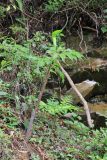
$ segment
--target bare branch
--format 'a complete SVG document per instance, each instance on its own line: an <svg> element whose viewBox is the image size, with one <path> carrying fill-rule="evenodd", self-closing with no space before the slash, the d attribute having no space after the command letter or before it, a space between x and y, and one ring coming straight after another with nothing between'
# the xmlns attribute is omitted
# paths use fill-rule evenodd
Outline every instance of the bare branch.
<svg viewBox="0 0 107 160"><path fill-rule="evenodd" d="M93 121L92 121L88 106L87 102L78 90L72 80L69 75L61 65L58 61L58 63L62 71L69 82L69 83L78 96L82 102L84 106L84 109L86 113L88 124L90 128L93 128L94 124L93 126Z"/></svg>

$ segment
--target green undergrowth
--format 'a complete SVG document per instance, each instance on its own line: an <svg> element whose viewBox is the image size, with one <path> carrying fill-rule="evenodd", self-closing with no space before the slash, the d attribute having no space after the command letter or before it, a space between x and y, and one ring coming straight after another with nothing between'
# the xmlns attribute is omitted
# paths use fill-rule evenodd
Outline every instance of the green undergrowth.
<svg viewBox="0 0 107 160"><path fill-rule="evenodd" d="M10 160L12 156L11 142L11 136L10 136L7 134L1 129L0 130L0 156L1 158L0 159L3 160Z"/></svg>
<svg viewBox="0 0 107 160"><path fill-rule="evenodd" d="M32 136L29 141L30 145L32 145L36 146L36 149L40 148L45 154L46 157L51 160L106 160L107 158L107 128L100 128L100 130L92 130L85 126L83 123L79 122L80 117L76 114L75 110L73 111L72 112L72 116L68 119L64 119L63 116L56 114L53 115L48 112L44 111L39 111L36 117L36 119L34 123L33 132ZM25 139L24 133L20 127L15 123L17 118L13 113L11 108L10 107L10 111L7 109L1 109L0 112L5 118L0 117L0 122L2 122L2 129L0 129L0 150L2 154L1 155L1 160L14 160L16 152L14 149L15 147L17 150L17 145L23 147L23 146ZM30 160L37 160L41 159L42 155L37 154L33 151L30 156ZM7 117L9 119L6 119L6 115ZM26 148L23 149L26 151ZM12 127L10 125L11 123Z"/></svg>
<svg viewBox="0 0 107 160"><path fill-rule="evenodd" d="M68 113L69 111L72 112L70 111L75 111L75 112L79 109L71 103L71 96L67 96L63 97L63 98L60 102L57 100L53 98L54 99L47 99L47 103L44 103L42 100L40 104L40 108L42 111L46 111L52 115L57 115L55 114L62 115Z"/></svg>
<svg viewBox="0 0 107 160"><path fill-rule="evenodd" d="M38 116L34 126L33 136L30 140L31 143L37 144L41 147L44 148L45 152L50 159L53 160L101 160L106 160L107 158L107 133L107 129L102 128L99 130L91 130L83 124L78 121L77 118L72 117L71 119L67 120L53 116L44 112L40 112Z"/></svg>

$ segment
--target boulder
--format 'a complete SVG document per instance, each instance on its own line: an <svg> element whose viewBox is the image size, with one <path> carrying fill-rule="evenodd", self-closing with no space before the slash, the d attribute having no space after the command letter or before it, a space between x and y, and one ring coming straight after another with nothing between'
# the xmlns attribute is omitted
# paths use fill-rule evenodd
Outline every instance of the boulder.
<svg viewBox="0 0 107 160"><path fill-rule="evenodd" d="M97 83L98 82L87 80L84 81L80 83L76 84L75 84L77 88L82 95L84 97L85 97L92 91L94 87ZM72 88L66 92L65 95L72 95L73 99L73 102L76 104L80 102L81 101L79 97L77 95Z"/></svg>

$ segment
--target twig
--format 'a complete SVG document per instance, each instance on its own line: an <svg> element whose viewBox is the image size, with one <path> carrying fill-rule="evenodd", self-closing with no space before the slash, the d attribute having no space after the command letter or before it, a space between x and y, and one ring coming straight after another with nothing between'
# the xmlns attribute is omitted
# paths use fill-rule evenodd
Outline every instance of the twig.
<svg viewBox="0 0 107 160"><path fill-rule="evenodd" d="M85 49L85 53L87 53L87 47L85 39L84 41L83 30L80 22L81 20L80 18L79 23L80 31L80 35L78 30L78 34L81 40L79 44L79 46L82 52L84 52ZM83 50L82 45L83 43L85 48L84 48Z"/></svg>
<svg viewBox="0 0 107 160"><path fill-rule="evenodd" d="M80 23L81 19L79 21L80 32L80 36L79 34L79 30L78 33L78 34L81 40L79 44L79 46L82 52L83 52L82 44L84 39L83 36L83 31Z"/></svg>
<svg viewBox="0 0 107 160"><path fill-rule="evenodd" d="M26 30L27 30L26 34L26 38L28 42L29 39L29 23L27 19Z"/></svg>
<svg viewBox="0 0 107 160"><path fill-rule="evenodd" d="M97 30L93 28L86 26L82 27L84 29L90 30L94 32L97 32Z"/></svg>
<svg viewBox="0 0 107 160"><path fill-rule="evenodd" d="M35 17L34 17L30 15L25 12L22 12L23 14L31 19L35 20L42 23L43 22L42 19L40 20Z"/></svg>
<svg viewBox="0 0 107 160"><path fill-rule="evenodd" d="M98 24L99 26L97 16L94 12L91 13L91 14L84 9L80 7L77 7L82 10L83 13L85 13L92 19L96 26L96 32L98 37L99 30L98 32ZM94 14L94 18L92 14L92 13Z"/></svg>
<svg viewBox="0 0 107 160"><path fill-rule="evenodd" d="M66 22L62 28L63 31L66 27L68 23L68 16L66 12Z"/></svg>
<svg viewBox="0 0 107 160"><path fill-rule="evenodd" d="M86 113L88 124L90 128L93 128L94 124L93 126L93 121L92 121L88 106L87 102L82 95L78 90L72 80L69 75L62 66L58 61L58 63L62 71L69 82L69 83L78 96L82 102L84 106L84 109Z"/></svg>

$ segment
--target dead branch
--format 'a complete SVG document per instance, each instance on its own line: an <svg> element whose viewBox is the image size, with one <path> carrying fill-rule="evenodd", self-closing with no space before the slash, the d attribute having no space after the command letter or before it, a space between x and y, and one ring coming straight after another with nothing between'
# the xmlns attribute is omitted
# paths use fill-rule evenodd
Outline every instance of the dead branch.
<svg viewBox="0 0 107 160"><path fill-rule="evenodd" d="M78 96L82 102L84 106L84 109L86 113L87 119L88 124L90 128L93 128L94 124L93 126L93 121L92 121L88 106L87 102L78 90L72 80L69 75L62 66L58 61L58 63L62 71L69 82L69 83Z"/></svg>

